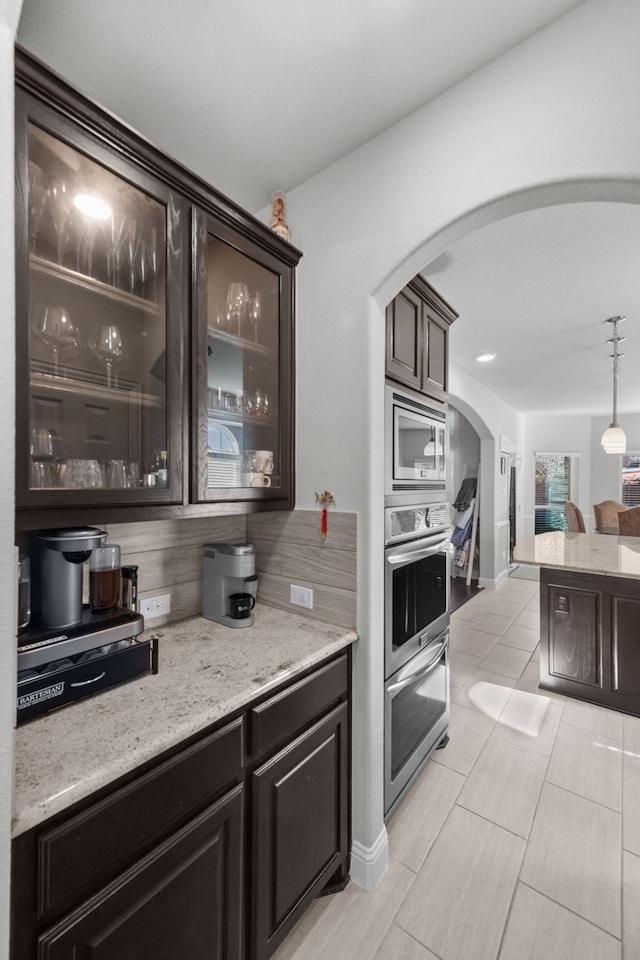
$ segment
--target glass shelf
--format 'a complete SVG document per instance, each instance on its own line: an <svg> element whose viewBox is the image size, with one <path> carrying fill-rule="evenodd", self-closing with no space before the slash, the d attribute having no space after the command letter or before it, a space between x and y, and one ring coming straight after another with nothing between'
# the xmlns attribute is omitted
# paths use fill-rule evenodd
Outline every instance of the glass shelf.
<svg viewBox="0 0 640 960"><path fill-rule="evenodd" d="M209 338L234 346L257 355L266 356L273 355L274 349L267 346L217 328L209 326L208 331Z"/></svg>
<svg viewBox="0 0 640 960"><path fill-rule="evenodd" d="M33 272L44 276L56 278L101 296L112 302L116 302L155 315L161 315L161 308L157 302L148 300L68 268L57 264L44 258L30 254L30 267Z"/></svg>

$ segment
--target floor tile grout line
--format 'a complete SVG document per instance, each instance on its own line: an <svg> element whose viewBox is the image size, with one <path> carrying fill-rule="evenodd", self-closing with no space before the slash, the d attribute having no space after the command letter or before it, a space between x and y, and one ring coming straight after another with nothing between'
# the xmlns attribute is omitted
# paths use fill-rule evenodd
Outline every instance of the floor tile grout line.
<svg viewBox="0 0 640 960"><path fill-rule="evenodd" d="M394 919L392 922L391 926L395 925L423 950L429 951L436 960L444 960L446 959L437 954L430 948L428 947L421 941ZM365 960L365 958L361 959Z"/></svg>
<svg viewBox="0 0 640 960"><path fill-rule="evenodd" d="M529 835L525 843L525 849L521 861L517 877L515 881L510 903L502 933L498 952L495 960L499 960L504 943L504 939L513 908L518 886L522 882L521 878L522 872L529 848L530 839L536 822L543 790L557 736L557 728L555 733L549 754L547 758L543 778L538 795L529 831Z"/></svg>
<svg viewBox="0 0 640 960"><path fill-rule="evenodd" d="M578 919L622 944L622 937L617 936L598 924L576 912L576 911L533 886L525 881L520 880L519 882L526 887L545 899L571 914Z"/></svg>
<svg viewBox="0 0 640 960"><path fill-rule="evenodd" d="M553 781L546 779L546 773L544 782L559 789L563 790L567 793L592 803L604 809L619 815L621 819L621 828L622 826L622 810L616 810L616 809L590 797L587 797L565 786L558 784Z"/></svg>

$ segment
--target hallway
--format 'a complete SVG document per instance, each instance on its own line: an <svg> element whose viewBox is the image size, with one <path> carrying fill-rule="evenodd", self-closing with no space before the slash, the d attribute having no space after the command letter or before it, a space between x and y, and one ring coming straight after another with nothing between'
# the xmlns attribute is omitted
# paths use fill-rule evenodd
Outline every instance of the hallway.
<svg viewBox="0 0 640 960"><path fill-rule="evenodd" d="M538 960L637 960L640 948L640 719L537 690L539 622L537 582L511 578L498 592L484 590L452 614L451 645L452 721L448 748L436 753L388 824L391 866L376 890L368 893L351 883L343 894L317 899L275 955L276 960Z"/></svg>

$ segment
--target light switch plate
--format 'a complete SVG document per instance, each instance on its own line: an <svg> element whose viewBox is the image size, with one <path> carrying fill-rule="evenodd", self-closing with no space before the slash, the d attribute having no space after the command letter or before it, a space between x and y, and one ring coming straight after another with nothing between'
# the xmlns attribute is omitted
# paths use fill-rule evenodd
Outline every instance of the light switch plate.
<svg viewBox="0 0 640 960"><path fill-rule="evenodd" d="M297 605L309 609L313 609L313 590L308 588L292 584L290 584L290 604Z"/></svg>

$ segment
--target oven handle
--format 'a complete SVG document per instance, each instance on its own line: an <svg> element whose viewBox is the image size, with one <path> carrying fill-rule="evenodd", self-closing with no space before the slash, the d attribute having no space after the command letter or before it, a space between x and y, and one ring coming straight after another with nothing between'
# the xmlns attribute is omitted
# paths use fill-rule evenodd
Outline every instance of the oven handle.
<svg viewBox="0 0 640 960"><path fill-rule="evenodd" d="M447 638L441 642L434 656L426 665L410 675L387 687L387 693L395 695L403 689L422 677L426 676L436 668L446 647L449 639Z"/></svg>
<svg viewBox="0 0 640 960"><path fill-rule="evenodd" d="M447 534L431 541L428 546L415 550L399 553L388 554L387 558L387 562L393 565L415 561L440 552L442 548L450 539L448 532Z"/></svg>

